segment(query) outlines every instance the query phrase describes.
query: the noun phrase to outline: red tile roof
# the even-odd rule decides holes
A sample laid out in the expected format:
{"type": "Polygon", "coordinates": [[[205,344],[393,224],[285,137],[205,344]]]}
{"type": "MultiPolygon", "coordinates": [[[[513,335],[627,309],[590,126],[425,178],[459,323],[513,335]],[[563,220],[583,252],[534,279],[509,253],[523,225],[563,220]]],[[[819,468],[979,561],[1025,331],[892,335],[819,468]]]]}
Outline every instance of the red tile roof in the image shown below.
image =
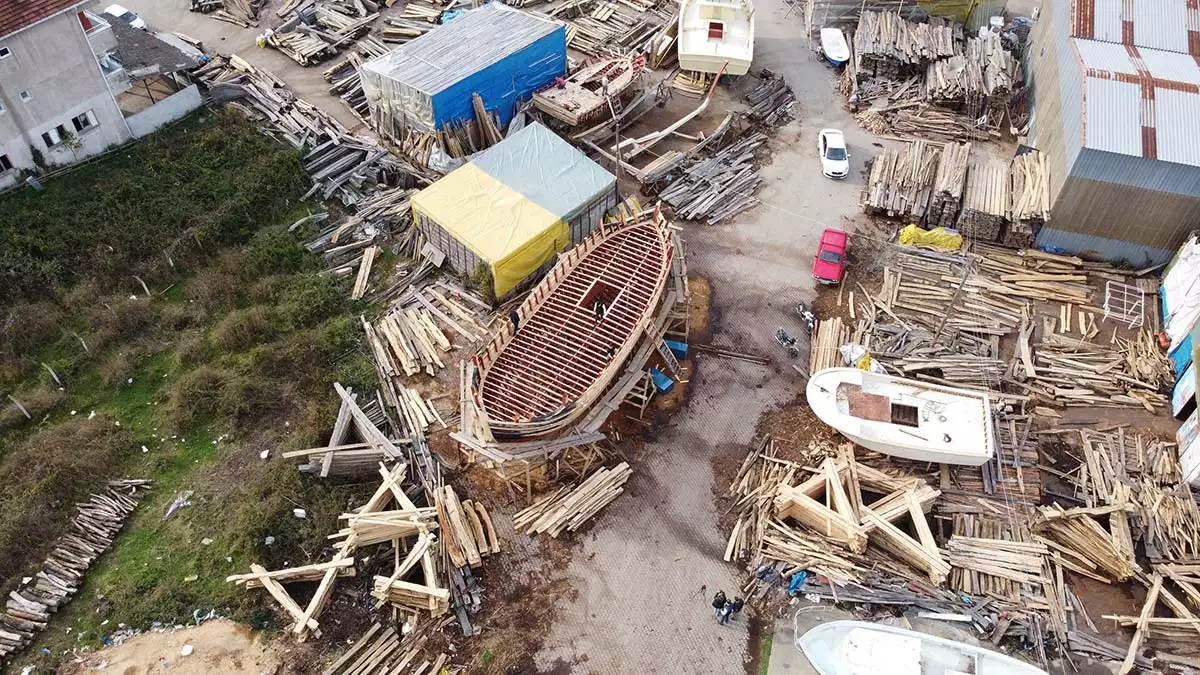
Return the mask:
{"type": "Polygon", "coordinates": [[[34,23],[76,5],[83,4],[82,0],[0,0],[0,37],[6,36],[34,23]]]}

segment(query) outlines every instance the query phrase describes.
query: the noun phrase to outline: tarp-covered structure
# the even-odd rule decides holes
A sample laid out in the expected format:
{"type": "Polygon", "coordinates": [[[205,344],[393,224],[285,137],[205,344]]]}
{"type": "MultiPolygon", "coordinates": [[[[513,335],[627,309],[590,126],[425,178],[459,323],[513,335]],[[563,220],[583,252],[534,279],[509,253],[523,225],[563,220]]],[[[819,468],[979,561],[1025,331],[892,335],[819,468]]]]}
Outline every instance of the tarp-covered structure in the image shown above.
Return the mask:
{"type": "Polygon", "coordinates": [[[475,119],[471,95],[478,93],[489,111],[496,111],[503,125],[514,116],[516,99],[530,99],[534,92],[550,84],[566,71],[566,32],[563,23],[533,15],[493,2],[439,27],[365,64],[360,71],[364,91],[377,127],[387,130],[409,128],[419,131],[441,130],[445,124],[475,119]]]}
{"type": "Polygon", "coordinates": [[[554,261],[556,254],[582,241],[618,201],[615,177],[542,125],[533,123],[518,131],[411,198],[415,224],[431,243],[446,254],[448,263],[458,272],[473,276],[481,263],[487,266],[491,274],[497,299],[520,289],[554,261]]]}

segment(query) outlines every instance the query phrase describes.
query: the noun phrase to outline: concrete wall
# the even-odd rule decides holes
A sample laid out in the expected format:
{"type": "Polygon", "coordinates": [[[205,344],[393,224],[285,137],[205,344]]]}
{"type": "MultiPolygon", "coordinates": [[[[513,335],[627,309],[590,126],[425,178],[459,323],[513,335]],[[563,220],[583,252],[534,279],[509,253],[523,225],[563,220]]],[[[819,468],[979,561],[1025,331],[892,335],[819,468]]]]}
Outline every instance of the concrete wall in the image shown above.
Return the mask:
{"type": "Polygon", "coordinates": [[[202,105],[202,99],[197,86],[194,84],[173,94],[165,99],[159,101],[148,108],[127,118],[127,122],[134,138],[141,138],[153,132],[171,122],[181,118],[202,105]]]}
{"type": "Polygon", "coordinates": [[[13,55],[0,61],[0,102],[6,109],[0,117],[0,154],[6,154],[16,167],[34,167],[30,145],[42,152],[48,164],[67,164],[128,140],[130,133],[98,64],[93,49],[75,12],[68,11],[0,39],[0,45],[12,49],[13,55]],[[61,144],[54,148],[47,148],[40,135],[61,124],[75,135],[82,146],[74,150],[61,144]],[[98,124],[80,133],[75,132],[71,119],[91,110],[98,124]],[[28,91],[32,98],[27,102],[20,100],[21,91],[28,91]]]}

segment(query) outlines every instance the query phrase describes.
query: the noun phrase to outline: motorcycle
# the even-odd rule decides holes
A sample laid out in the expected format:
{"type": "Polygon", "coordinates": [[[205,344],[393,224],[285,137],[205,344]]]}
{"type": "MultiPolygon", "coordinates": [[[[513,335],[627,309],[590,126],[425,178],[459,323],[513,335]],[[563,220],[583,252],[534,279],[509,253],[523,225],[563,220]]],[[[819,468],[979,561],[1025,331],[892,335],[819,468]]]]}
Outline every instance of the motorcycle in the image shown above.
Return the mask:
{"type": "Polygon", "coordinates": [[[788,333],[783,327],[778,327],[775,333],[775,338],[778,344],[786,349],[790,357],[794,359],[799,357],[800,352],[796,345],[797,339],[788,333]]]}

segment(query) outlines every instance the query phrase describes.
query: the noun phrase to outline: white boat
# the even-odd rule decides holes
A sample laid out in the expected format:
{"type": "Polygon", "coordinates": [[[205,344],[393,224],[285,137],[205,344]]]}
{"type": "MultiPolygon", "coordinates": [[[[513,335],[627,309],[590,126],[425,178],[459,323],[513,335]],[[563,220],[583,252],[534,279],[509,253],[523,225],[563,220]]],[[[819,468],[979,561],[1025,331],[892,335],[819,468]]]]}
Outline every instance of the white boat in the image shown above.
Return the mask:
{"type": "Polygon", "coordinates": [[[1047,675],[1044,670],[997,652],[938,637],[890,626],[850,620],[840,620],[821,624],[796,639],[796,643],[819,675],[979,675],[1047,675]]]}
{"type": "Polygon", "coordinates": [[[725,73],[732,75],[742,75],[748,72],[753,57],[754,43],[754,10],[750,0],[682,0],[678,22],[678,62],[682,70],[710,73],[718,73],[725,66],[725,73]]]}
{"type": "Polygon", "coordinates": [[[822,56],[834,66],[844,65],[850,59],[850,52],[843,31],[836,28],[821,28],[820,33],[822,56]]]}
{"type": "Polygon", "coordinates": [[[918,461],[979,466],[993,457],[995,442],[991,419],[991,402],[988,393],[949,387],[851,368],[829,368],[813,374],[806,388],[807,403],[821,420],[861,446],[885,454],[918,461]]]}

